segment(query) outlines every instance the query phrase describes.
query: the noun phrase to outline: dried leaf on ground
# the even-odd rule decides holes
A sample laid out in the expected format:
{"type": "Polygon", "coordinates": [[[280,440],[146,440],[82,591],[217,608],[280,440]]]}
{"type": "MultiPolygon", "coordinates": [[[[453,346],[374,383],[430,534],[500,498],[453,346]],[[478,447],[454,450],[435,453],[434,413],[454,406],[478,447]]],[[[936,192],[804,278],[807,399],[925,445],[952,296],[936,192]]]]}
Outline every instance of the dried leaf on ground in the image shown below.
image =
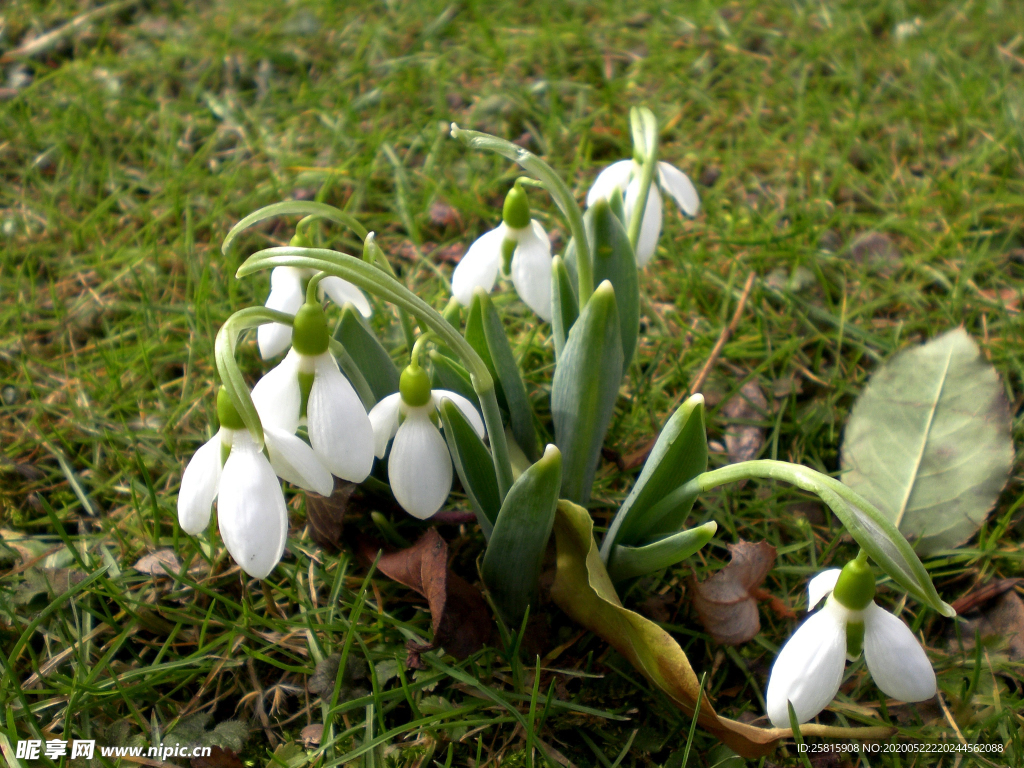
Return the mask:
{"type": "Polygon", "coordinates": [[[977,631],[983,639],[995,636],[1003,639],[1006,643],[1006,652],[1011,662],[1024,661],[1024,602],[1015,591],[1007,591],[996,602],[977,619],[968,620],[961,630],[964,648],[968,651],[974,647],[974,638],[977,631]]]}
{"type": "Polygon", "coordinates": [[[996,598],[1015,587],[1023,579],[1017,578],[995,580],[973,590],[952,603],[952,607],[956,610],[957,614],[962,615],[971,611],[996,598]]]}
{"type": "Polygon", "coordinates": [[[894,273],[902,258],[902,253],[890,236],[884,233],[871,231],[858,236],[849,247],[849,256],[856,263],[876,269],[881,275],[894,273]]]}
{"type": "MultiPolygon", "coordinates": [[[[426,598],[431,612],[434,641],[429,646],[411,649],[412,663],[416,661],[414,650],[420,653],[440,646],[458,659],[463,659],[485,645],[491,635],[491,622],[485,601],[478,589],[454,573],[448,566],[448,546],[435,529],[430,529],[411,547],[381,555],[377,565],[378,570],[386,576],[414,590],[426,598]]],[[[363,542],[363,554],[371,560],[376,554],[372,545],[363,542]]]]}
{"type": "MultiPolygon", "coordinates": [[[[735,463],[756,458],[765,442],[765,428],[759,425],[738,423],[728,425],[725,434],[725,444],[730,460],[735,463]]],[[[767,409],[767,400],[757,381],[749,381],[743,386],[738,395],[731,398],[723,407],[723,414],[727,419],[742,422],[761,421],[765,416],[767,409]]]]}
{"type": "Polygon", "coordinates": [[[167,577],[167,572],[176,573],[180,571],[181,564],[173,549],[163,549],[148,554],[139,559],[132,567],[137,571],[147,575],[167,577]]]}
{"type": "Polygon", "coordinates": [[[345,514],[352,494],[358,486],[352,483],[335,478],[334,490],[330,497],[324,497],[312,492],[305,493],[307,518],[311,537],[316,544],[326,549],[337,550],[340,542],[345,514]]]}
{"type": "Polygon", "coordinates": [[[693,593],[693,603],[702,624],[716,642],[736,646],[753,638],[760,629],[757,602],[760,592],[759,588],[775,563],[776,549],[765,541],[756,543],[741,541],[734,545],[729,545],[731,560],[727,566],[702,583],[691,578],[693,593]]]}

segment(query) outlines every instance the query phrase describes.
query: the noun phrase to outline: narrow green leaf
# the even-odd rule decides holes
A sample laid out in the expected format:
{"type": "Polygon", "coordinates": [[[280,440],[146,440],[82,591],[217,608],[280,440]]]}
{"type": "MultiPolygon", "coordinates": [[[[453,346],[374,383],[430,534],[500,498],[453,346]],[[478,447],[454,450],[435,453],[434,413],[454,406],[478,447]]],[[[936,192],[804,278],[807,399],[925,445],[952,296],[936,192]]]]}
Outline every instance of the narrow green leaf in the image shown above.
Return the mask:
{"type": "Polygon", "coordinates": [[[997,371],[984,360],[977,345],[961,327],[920,346],[900,353],[877,371],[855,404],[846,430],[842,452],[843,481],[884,512],[908,538],[916,539],[915,550],[924,555],[960,546],[978,530],[989,514],[1008,479],[1014,457],[1009,409],[997,371]]]}
{"type": "Polygon", "coordinates": [[[368,233],[365,227],[352,215],[326,204],[309,201],[286,201],[267,206],[256,211],[245,217],[229,230],[222,244],[222,253],[226,254],[234,240],[246,229],[255,224],[267,219],[283,215],[293,215],[314,216],[326,219],[350,228],[360,239],[364,239],[368,233]]]}
{"type": "Polygon", "coordinates": [[[564,261],[561,257],[555,256],[552,263],[552,306],[553,310],[552,327],[555,354],[556,358],[560,356],[565,344],[569,332],[578,317],[579,309],[573,280],[569,274],[564,261]]]}
{"type": "Polygon", "coordinates": [[[450,400],[444,398],[438,411],[442,421],[444,435],[457,473],[469,499],[486,538],[489,539],[501,506],[501,501],[491,455],[459,408],[450,400]]]}
{"type": "Polygon", "coordinates": [[[557,444],[562,452],[564,464],[562,496],[578,503],[585,503],[589,497],[605,434],[611,419],[621,380],[622,352],[615,292],[610,282],[604,281],[594,292],[570,332],[563,352],[557,363],[552,385],[551,407],[557,444]]]}
{"type": "Polygon", "coordinates": [[[537,583],[554,520],[562,478],[562,457],[555,445],[548,445],[541,459],[524,472],[513,485],[502,504],[483,559],[482,576],[503,619],[508,626],[519,627],[528,606],[535,602],[537,583]]]}
{"type": "Polygon", "coordinates": [[[623,353],[623,373],[627,370],[634,353],[639,333],[640,303],[637,263],[627,234],[621,222],[614,214],[607,200],[601,199],[588,209],[584,217],[584,222],[593,253],[594,280],[598,283],[608,279],[614,287],[620,324],[620,335],[623,353]]]}
{"type": "Polygon", "coordinates": [[[674,565],[695,553],[711,540],[717,530],[717,524],[713,521],[688,530],[681,531],[641,547],[615,545],[609,573],[613,580],[617,582],[641,576],[674,565]]]}
{"type": "Polygon", "coordinates": [[[399,385],[399,372],[387,351],[381,344],[352,305],[347,303],[343,310],[341,319],[334,332],[334,338],[340,342],[358,367],[378,402],[388,395],[398,391],[399,385]]]}
{"type": "Polygon", "coordinates": [[[671,534],[679,529],[691,509],[699,488],[687,484],[694,478],[706,471],[708,458],[703,395],[695,394],[682,403],[663,428],[638,479],[613,520],[602,544],[601,555],[607,562],[615,545],[634,546],[641,545],[660,535],[671,534]]]}
{"type": "Polygon", "coordinates": [[[485,291],[479,288],[475,291],[467,322],[465,337],[490,368],[492,376],[499,385],[498,395],[509,415],[510,426],[516,441],[530,460],[535,460],[540,453],[533,420],[533,413],[520,372],[499,314],[485,291]]]}
{"type": "Polygon", "coordinates": [[[432,381],[434,388],[450,390],[467,398],[479,409],[480,408],[478,396],[473,388],[471,379],[468,371],[453,359],[435,350],[431,350],[429,356],[432,362],[432,381]]]}

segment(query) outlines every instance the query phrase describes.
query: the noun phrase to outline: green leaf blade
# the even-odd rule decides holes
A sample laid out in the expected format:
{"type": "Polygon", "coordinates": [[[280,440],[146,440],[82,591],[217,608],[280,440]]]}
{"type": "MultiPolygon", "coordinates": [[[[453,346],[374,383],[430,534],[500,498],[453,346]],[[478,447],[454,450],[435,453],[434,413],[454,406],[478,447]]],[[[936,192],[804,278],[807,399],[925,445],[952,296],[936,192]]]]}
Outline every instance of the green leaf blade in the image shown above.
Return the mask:
{"type": "Polygon", "coordinates": [[[444,434],[454,466],[486,538],[490,537],[501,506],[501,500],[491,454],[476,433],[472,426],[452,400],[443,398],[438,412],[442,422],[444,434]]]}
{"type": "Polygon", "coordinates": [[[986,520],[1009,476],[1013,458],[1009,411],[997,372],[983,358],[977,345],[961,327],[918,347],[901,352],[876,372],[854,406],[845,434],[842,454],[843,482],[886,514],[922,555],[956,547],[969,539],[986,520]]]}
{"type": "Polygon", "coordinates": [[[615,582],[638,577],[674,565],[695,553],[712,539],[717,530],[717,524],[712,521],[700,526],[673,534],[662,539],[641,547],[615,546],[609,573],[615,582]]]}
{"type": "Polygon", "coordinates": [[[604,437],[610,423],[621,379],[622,357],[620,330],[615,293],[611,283],[606,281],[595,290],[569,335],[563,353],[556,366],[552,387],[551,407],[557,444],[563,455],[564,466],[562,492],[563,497],[578,503],[585,503],[589,497],[604,437]]]}
{"type": "Polygon", "coordinates": [[[594,280],[599,284],[608,279],[614,287],[620,323],[620,335],[623,353],[623,370],[624,374],[632,360],[639,334],[640,314],[639,282],[636,259],[627,234],[621,222],[614,214],[607,200],[601,199],[587,210],[584,220],[593,253],[594,280]]]}
{"type": "Polygon", "coordinates": [[[346,304],[333,337],[342,344],[363,375],[378,402],[399,389],[400,374],[387,351],[368,327],[351,304],[346,304]]]}
{"type": "Polygon", "coordinates": [[[555,446],[549,444],[542,458],[525,471],[513,485],[502,504],[483,559],[482,576],[506,625],[518,627],[528,607],[536,599],[536,587],[544,555],[553,525],[562,479],[562,456],[555,446]]]}

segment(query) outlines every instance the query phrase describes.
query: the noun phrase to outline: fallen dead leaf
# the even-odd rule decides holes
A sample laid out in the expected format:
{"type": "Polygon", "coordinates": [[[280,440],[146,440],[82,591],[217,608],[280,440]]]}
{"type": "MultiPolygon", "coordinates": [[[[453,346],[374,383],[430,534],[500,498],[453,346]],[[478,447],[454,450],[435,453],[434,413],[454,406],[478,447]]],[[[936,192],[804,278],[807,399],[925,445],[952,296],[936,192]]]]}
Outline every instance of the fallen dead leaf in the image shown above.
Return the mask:
{"type": "Polygon", "coordinates": [[[1021,578],[1011,578],[1007,579],[998,579],[990,582],[970,592],[953,602],[952,606],[959,615],[967,613],[994,599],[1013,588],[1021,582],[1021,578]]]}
{"type": "Polygon", "coordinates": [[[702,583],[691,577],[694,607],[703,626],[717,643],[731,645],[737,645],[752,639],[760,629],[757,599],[762,594],[759,588],[774,564],[776,557],[776,549],[765,541],[756,543],[741,541],[734,545],[729,545],[731,560],[727,566],[702,583]]]}
{"type": "Polygon", "coordinates": [[[180,572],[181,564],[173,549],[163,549],[148,554],[139,559],[133,566],[135,570],[141,573],[157,577],[168,577],[167,571],[174,573],[180,572]]]}
{"type": "Polygon", "coordinates": [[[1024,601],[1013,591],[1008,591],[998,598],[989,610],[985,611],[980,618],[967,621],[960,631],[965,651],[974,648],[974,637],[977,630],[982,638],[998,636],[1007,641],[1006,651],[1011,661],[1021,661],[1024,657],[1024,601]]]}
{"type": "MultiPolygon", "coordinates": [[[[741,424],[729,424],[725,433],[725,444],[730,461],[736,463],[756,458],[765,442],[765,428],[755,424],[741,424]]],[[[744,422],[759,421],[765,417],[767,409],[767,401],[763,392],[756,381],[749,381],[741,389],[737,396],[732,397],[723,407],[723,415],[728,419],[744,422]]]]}
{"type": "MultiPolygon", "coordinates": [[[[448,566],[448,547],[443,538],[432,527],[412,547],[384,554],[378,560],[377,569],[386,576],[412,589],[426,598],[431,612],[434,642],[426,646],[407,647],[411,652],[407,663],[415,665],[420,653],[440,647],[458,659],[463,659],[485,645],[491,635],[491,622],[485,601],[478,589],[454,573],[448,566]]],[[[371,561],[377,555],[375,546],[364,541],[361,548],[363,556],[371,561]]]]}
{"type": "Polygon", "coordinates": [[[442,200],[438,199],[431,204],[428,213],[428,217],[432,225],[440,228],[453,227],[462,227],[462,218],[458,211],[446,202],[442,200]]]}
{"type": "Polygon", "coordinates": [[[902,258],[902,254],[896,244],[887,234],[873,231],[858,236],[849,247],[849,255],[852,260],[862,265],[875,268],[880,274],[886,274],[894,272],[902,258]]]}
{"type": "Polygon", "coordinates": [[[335,551],[339,548],[345,514],[353,491],[358,487],[356,484],[335,478],[334,490],[329,499],[309,491],[305,493],[307,519],[311,537],[316,544],[328,550],[335,551]]]}

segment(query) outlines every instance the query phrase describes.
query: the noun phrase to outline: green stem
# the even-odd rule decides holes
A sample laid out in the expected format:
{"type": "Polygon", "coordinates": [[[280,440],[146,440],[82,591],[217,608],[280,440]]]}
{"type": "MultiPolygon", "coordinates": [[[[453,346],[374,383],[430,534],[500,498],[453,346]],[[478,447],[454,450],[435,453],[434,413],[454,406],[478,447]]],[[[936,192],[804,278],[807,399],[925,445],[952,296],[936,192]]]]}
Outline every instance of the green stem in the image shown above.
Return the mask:
{"type": "Polygon", "coordinates": [[[781,480],[818,495],[829,507],[865,552],[897,583],[918,600],[948,617],[956,616],[955,610],[940,598],[927,571],[908,542],[891,521],[868,501],[840,481],[804,466],[772,460],[756,460],[733,464],[701,474],[696,479],[702,492],[727,483],[756,478],[781,480]]]}
{"type": "Polygon", "coordinates": [[[644,214],[646,208],[657,165],[657,134],[655,118],[649,109],[643,108],[637,111],[641,122],[645,145],[642,149],[644,158],[641,168],[641,181],[639,194],[632,211],[627,232],[631,246],[636,254],[644,214]]]}
{"type": "Polygon", "coordinates": [[[278,322],[291,326],[294,320],[291,315],[262,307],[250,307],[234,313],[219,329],[215,343],[215,361],[221,381],[245,425],[262,451],[264,443],[263,428],[248,388],[235,359],[235,353],[238,337],[242,331],[270,322],[278,322]]]}
{"type": "Polygon", "coordinates": [[[413,345],[410,357],[410,366],[415,367],[419,367],[419,358],[426,343],[434,336],[433,332],[427,332],[420,336],[413,345]]]}
{"type": "Polygon", "coordinates": [[[528,151],[503,139],[484,133],[461,129],[452,123],[452,137],[463,141],[468,147],[492,151],[517,163],[527,171],[537,176],[567,220],[571,234],[576,244],[579,303],[582,308],[593,292],[594,284],[591,250],[580,209],[572,193],[559,176],[548,164],[528,151]]]}
{"type": "Polygon", "coordinates": [[[495,385],[484,362],[458,331],[448,323],[436,310],[380,269],[356,257],[332,250],[286,246],[267,249],[253,254],[238,269],[236,276],[240,278],[260,270],[286,266],[312,269],[339,277],[368,292],[394,304],[407,312],[458,355],[471,375],[471,380],[481,404],[502,500],[511,484],[512,473],[507,444],[495,394],[495,385]]]}
{"type": "MultiPolygon", "coordinates": [[[[369,263],[375,263],[387,274],[397,282],[397,276],[392,266],[383,251],[376,242],[374,232],[369,232],[364,239],[364,247],[363,260],[369,263]]],[[[409,314],[402,307],[398,307],[399,318],[408,349],[411,351],[415,342],[415,334],[409,314]]]]}
{"type": "Polygon", "coordinates": [[[327,275],[321,272],[311,277],[306,286],[306,304],[319,304],[318,290],[319,284],[327,275]]]}

